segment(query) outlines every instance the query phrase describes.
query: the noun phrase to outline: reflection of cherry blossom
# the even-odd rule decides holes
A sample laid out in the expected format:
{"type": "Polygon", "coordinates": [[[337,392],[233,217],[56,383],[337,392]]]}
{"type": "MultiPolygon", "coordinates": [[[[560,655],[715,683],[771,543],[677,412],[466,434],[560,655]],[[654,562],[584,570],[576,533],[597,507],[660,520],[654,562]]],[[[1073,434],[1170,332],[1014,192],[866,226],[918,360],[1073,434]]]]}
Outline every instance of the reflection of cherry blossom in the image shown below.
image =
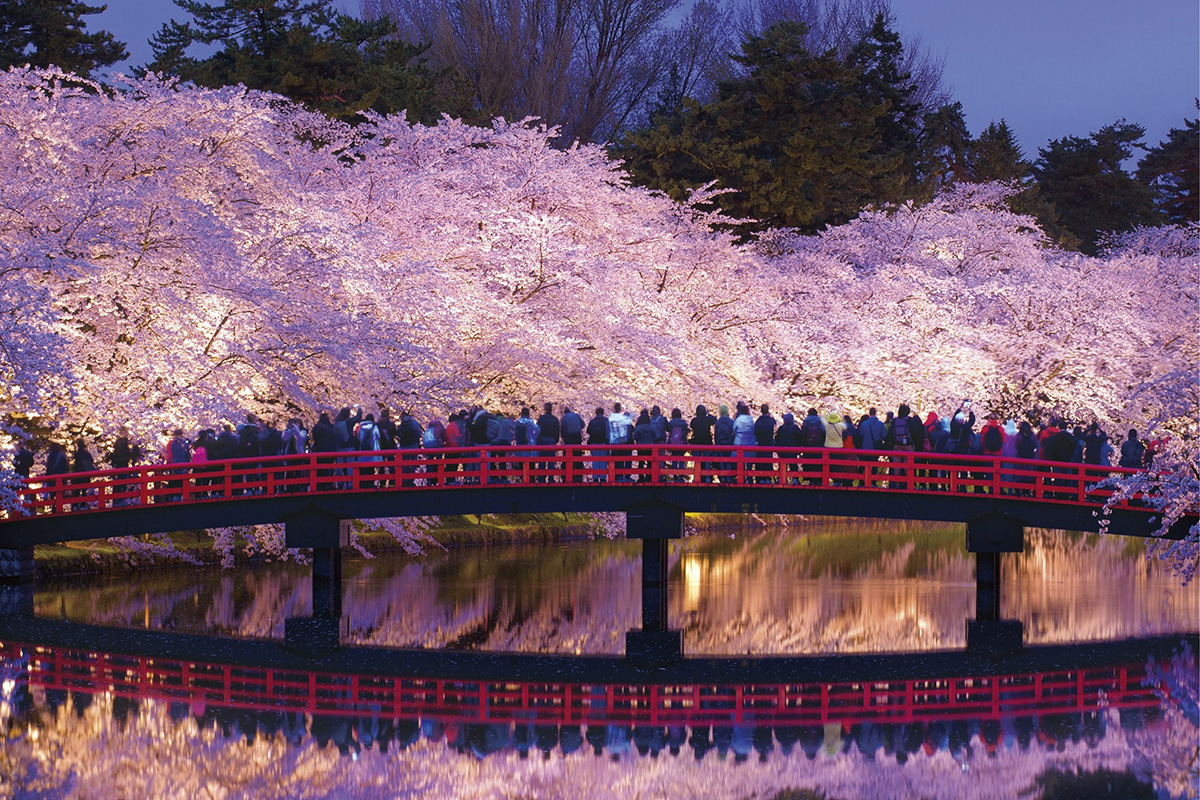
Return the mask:
{"type": "Polygon", "coordinates": [[[129,710],[123,723],[114,719],[114,697],[101,693],[77,717],[67,703],[51,710],[40,701],[37,721],[11,729],[3,750],[8,768],[3,776],[17,796],[297,798],[393,798],[398,795],[443,798],[679,797],[686,798],[773,797],[784,791],[808,791],[830,797],[878,800],[921,797],[955,800],[1029,797],[1039,777],[1051,771],[1073,775],[1106,770],[1123,774],[1142,762],[1141,746],[1160,747],[1163,739],[1187,735],[1160,724],[1133,735],[1123,731],[1116,710],[1106,713],[1106,734],[1096,743],[1066,741],[1060,749],[1001,747],[993,758],[977,735],[971,739],[972,756],[956,756],[944,750],[918,751],[903,764],[881,751],[864,755],[851,743],[844,752],[822,750],[811,760],[798,747],[785,757],[777,748],[763,761],[742,741],[752,757],[739,764],[712,751],[699,761],[686,743],[678,755],[638,756],[630,747],[614,757],[596,758],[587,746],[565,756],[556,748],[545,759],[536,748],[524,759],[511,749],[479,757],[456,751],[441,734],[384,753],[364,741],[375,717],[344,721],[337,736],[351,755],[342,755],[336,746],[321,747],[303,732],[301,743],[289,743],[284,733],[241,730],[242,718],[233,719],[228,736],[217,725],[199,726],[187,708],[181,721],[173,721],[164,702],[146,701],[129,710]]]}
{"type": "Polygon", "coordinates": [[[1171,733],[1161,736],[1134,736],[1134,742],[1139,745],[1139,756],[1134,766],[1140,777],[1151,780],[1171,797],[1200,797],[1200,750],[1196,747],[1200,738],[1200,712],[1196,655],[1185,640],[1179,651],[1161,666],[1151,657],[1148,663],[1146,683],[1154,687],[1164,708],[1164,729],[1171,733]]]}

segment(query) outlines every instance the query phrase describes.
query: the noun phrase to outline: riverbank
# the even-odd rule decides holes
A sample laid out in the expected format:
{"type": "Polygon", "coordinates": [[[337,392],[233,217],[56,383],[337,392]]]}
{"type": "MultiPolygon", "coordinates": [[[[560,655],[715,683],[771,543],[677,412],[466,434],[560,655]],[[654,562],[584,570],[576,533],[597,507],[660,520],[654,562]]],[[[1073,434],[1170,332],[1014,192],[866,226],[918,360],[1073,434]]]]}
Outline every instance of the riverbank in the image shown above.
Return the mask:
{"type": "MultiPolygon", "coordinates": [[[[591,516],[579,514],[517,515],[443,517],[438,525],[428,533],[442,548],[451,549],[485,546],[500,543],[544,543],[584,538],[594,535],[597,526],[591,516]]],[[[43,580],[77,575],[180,566],[180,560],[152,560],[139,556],[132,559],[129,552],[104,539],[51,545],[38,545],[35,549],[36,579],[43,580]]],[[[167,536],[178,550],[206,565],[221,564],[221,555],[213,546],[213,538],[202,530],[171,533],[167,536]]],[[[383,531],[360,528],[357,533],[359,543],[369,554],[378,555],[403,549],[391,535],[383,531]]],[[[261,553],[250,555],[245,552],[244,542],[239,541],[235,554],[235,566],[268,561],[261,553]]],[[[346,558],[360,557],[352,548],[346,551],[346,558]]]]}
{"type": "MultiPolygon", "coordinates": [[[[598,526],[593,516],[582,514],[512,515],[445,517],[429,533],[438,546],[447,550],[498,545],[564,542],[598,536],[598,526]]],[[[143,556],[131,557],[130,553],[107,540],[93,540],[55,545],[40,545],[35,548],[36,573],[39,581],[79,575],[177,567],[183,562],[177,559],[149,559],[143,556]]],[[[688,514],[687,529],[700,534],[716,534],[732,539],[757,534],[767,527],[785,527],[808,533],[828,527],[844,532],[848,526],[872,532],[879,528],[880,521],[817,517],[791,517],[715,514],[688,514]]],[[[172,533],[168,537],[176,548],[204,565],[221,564],[221,554],[213,548],[213,538],[202,530],[172,533]]],[[[939,529],[939,541],[956,542],[962,536],[959,525],[908,521],[887,523],[888,533],[914,533],[939,529]]],[[[372,556],[402,551],[400,544],[388,533],[359,526],[357,533],[359,545],[372,556]]],[[[239,541],[235,553],[235,567],[270,560],[261,553],[247,554],[244,541],[239,541]]],[[[857,539],[852,543],[839,539],[836,547],[840,552],[849,547],[863,547],[864,543],[857,539]]],[[[361,557],[353,548],[344,553],[347,560],[361,557]]]]}

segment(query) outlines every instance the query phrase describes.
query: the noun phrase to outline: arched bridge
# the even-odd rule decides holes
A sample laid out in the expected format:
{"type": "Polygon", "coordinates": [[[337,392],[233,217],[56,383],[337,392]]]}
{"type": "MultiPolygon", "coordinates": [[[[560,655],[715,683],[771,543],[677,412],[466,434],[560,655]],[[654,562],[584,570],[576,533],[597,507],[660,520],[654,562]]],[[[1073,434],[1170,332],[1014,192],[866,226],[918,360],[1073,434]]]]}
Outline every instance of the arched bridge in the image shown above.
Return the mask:
{"type": "MultiPolygon", "coordinates": [[[[199,463],[157,465],[33,479],[20,491],[27,515],[0,520],[0,552],[10,554],[0,573],[11,578],[32,577],[35,544],[210,527],[282,522],[287,547],[312,548],[313,615],[288,621],[290,638],[314,653],[340,646],[341,552],[349,543],[350,521],[367,518],[491,513],[626,512],[626,536],[642,540],[642,628],[627,634],[626,655],[635,662],[673,662],[682,657],[682,633],[667,628],[668,543],[683,534],[684,513],[766,513],[966,522],[966,549],[976,555],[976,619],[968,624],[968,650],[1000,654],[1021,648],[1021,623],[1001,619],[1001,553],[1023,552],[1025,526],[1095,532],[1109,490],[1097,487],[1109,475],[1129,471],[1089,465],[956,455],[828,449],[653,445],[592,447],[576,446],[457,448],[308,454],[199,463]]],[[[1136,499],[1108,511],[1109,533],[1150,536],[1159,528],[1154,510],[1136,499]]],[[[1182,519],[1169,534],[1181,537],[1195,517],[1182,519]]]]}
{"type": "MultiPolygon", "coordinates": [[[[0,548],[208,527],[293,522],[299,515],[340,519],[467,514],[628,511],[648,502],[665,504],[681,512],[792,514],[966,522],[987,517],[1016,525],[1082,531],[1098,531],[1102,506],[1112,492],[1096,486],[1108,476],[1133,471],[1092,465],[977,456],[807,448],[629,446],[598,449],[580,446],[461,448],[308,454],[215,462],[153,465],[30,479],[20,493],[28,514],[0,520],[0,548]]],[[[1148,506],[1125,503],[1110,511],[1108,532],[1146,537],[1158,530],[1155,515],[1148,506]]],[[[290,544],[304,546],[303,535],[289,533],[290,544]]]]}

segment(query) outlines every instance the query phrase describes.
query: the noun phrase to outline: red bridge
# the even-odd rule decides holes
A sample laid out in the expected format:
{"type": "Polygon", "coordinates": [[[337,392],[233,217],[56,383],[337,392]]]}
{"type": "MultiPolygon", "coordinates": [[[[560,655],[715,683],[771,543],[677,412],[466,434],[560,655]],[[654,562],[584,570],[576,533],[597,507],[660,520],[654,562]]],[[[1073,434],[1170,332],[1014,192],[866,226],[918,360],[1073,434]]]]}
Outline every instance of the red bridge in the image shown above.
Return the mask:
{"type": "MultiPolygon", "coordinates": [[[[583,445],[323,453],[199,463],[154,465],[30,479],[19,493],[27,514],[0,520],[0,547],[206,527],[283,522],[298,511],[318,511],[341,519],[474,513],[623,511],[651,497],[690,512],[777,513],[962,521],[998,513],[1030,526],[1097,531],[1100,511],[1111,490],[1096,488],[1105,478],[1134,471],[1092,465],[977,456],[848,450],[655,446],[591,448],[583,445]]],[[[1110,532],[1146,536],[1157,530],[1147,505],[1125,503],[1110,514],[1110,532]]]]}
{"type": "MultiPolygon", "coordinates": [[[[966,523],[966,550],[976,554],[976,634],[968,629],[968,648],[1007,652],[1021,647],[1020,624],[1000,620],[1000,554],[1023,551],[1026,526],[1095,532],[1109,490],[1097,487],[1107,476],[1129,471],[1098,466],[989,457],[857,450],[655,445],[594,448],[586,446],[513,447],[325,453],[204,463],[158,465],[33,479],[20,492],[28,514],[0,520],[0,555],[10,554],[0,573],[11,578],[33,577],[35,544],[212,527],[283,523],[287,547],[313,548],[313,618],[289,620],[288,637],[318,651],[338,646],[342,555],[353,519],[493,513],[625,512],[626,536],[642,540],[642,629],[627,633],[626,654],[635,660],[677,661],[682,655],[681,633],[667,629],[668,543],[683,534],[685,513],[754,513],[931,520],[966,523]]],[[[1107,512],[1108,531],[1125,535],[1152,536],[1160,528],[1154,510],[1137,500],[1107,512]]],[[[1167,535],[1182,537],[1195,518],[1181,519],[1167,535]]]]}

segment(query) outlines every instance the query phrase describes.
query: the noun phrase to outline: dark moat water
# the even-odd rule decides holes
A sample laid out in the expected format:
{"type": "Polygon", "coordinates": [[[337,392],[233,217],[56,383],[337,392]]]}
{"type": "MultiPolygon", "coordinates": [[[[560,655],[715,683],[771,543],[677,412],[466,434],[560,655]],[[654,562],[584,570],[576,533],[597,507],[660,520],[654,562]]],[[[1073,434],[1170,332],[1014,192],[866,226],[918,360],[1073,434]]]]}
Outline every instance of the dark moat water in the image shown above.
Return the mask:
{"type": "MultiPolygon", "coordinates": [[[[312,612],[309,569],[295,564],[263,564],[241,570],[163,570],[39,583],[33,596],[34,621],[48,638],[38,641],[9,619],[0,656],[0,797],[827,797],[1081,797],[1196,796],[1196,661],[1187,661],[1200,626],[1200,594],[1147,561],[1138,541],[1029,531],[1025,553],[1002,557],[1002,618],[1019,622],[1027,656],[963,665],[967,621],[975,618],[974,561],[954,526],[817,521],[750,535],[705,534],[671,544],[668,625],[682,631],[686,657],[825,656],[819,679],[738,677],[736,665],[717,682],[654,668],[636,681],[590,679],[576,669],[568,681],[406,673],[400,656],[395,670],[329,668],[326,660],[249,663],[284,637],[285,620],[312,612]],[[224,637],[226,658],[198,660],[171,652],[198,637],[224,637]],[[88,639],[92,624],[125,631],[98,650],[88,639]]],[[[342,605],[343,648],[415,648],[460,653],[621,656],[627,632],[641,625],[639,544],[601,539],[552,545],[492,547],[345,562],[342,605]]]]}

